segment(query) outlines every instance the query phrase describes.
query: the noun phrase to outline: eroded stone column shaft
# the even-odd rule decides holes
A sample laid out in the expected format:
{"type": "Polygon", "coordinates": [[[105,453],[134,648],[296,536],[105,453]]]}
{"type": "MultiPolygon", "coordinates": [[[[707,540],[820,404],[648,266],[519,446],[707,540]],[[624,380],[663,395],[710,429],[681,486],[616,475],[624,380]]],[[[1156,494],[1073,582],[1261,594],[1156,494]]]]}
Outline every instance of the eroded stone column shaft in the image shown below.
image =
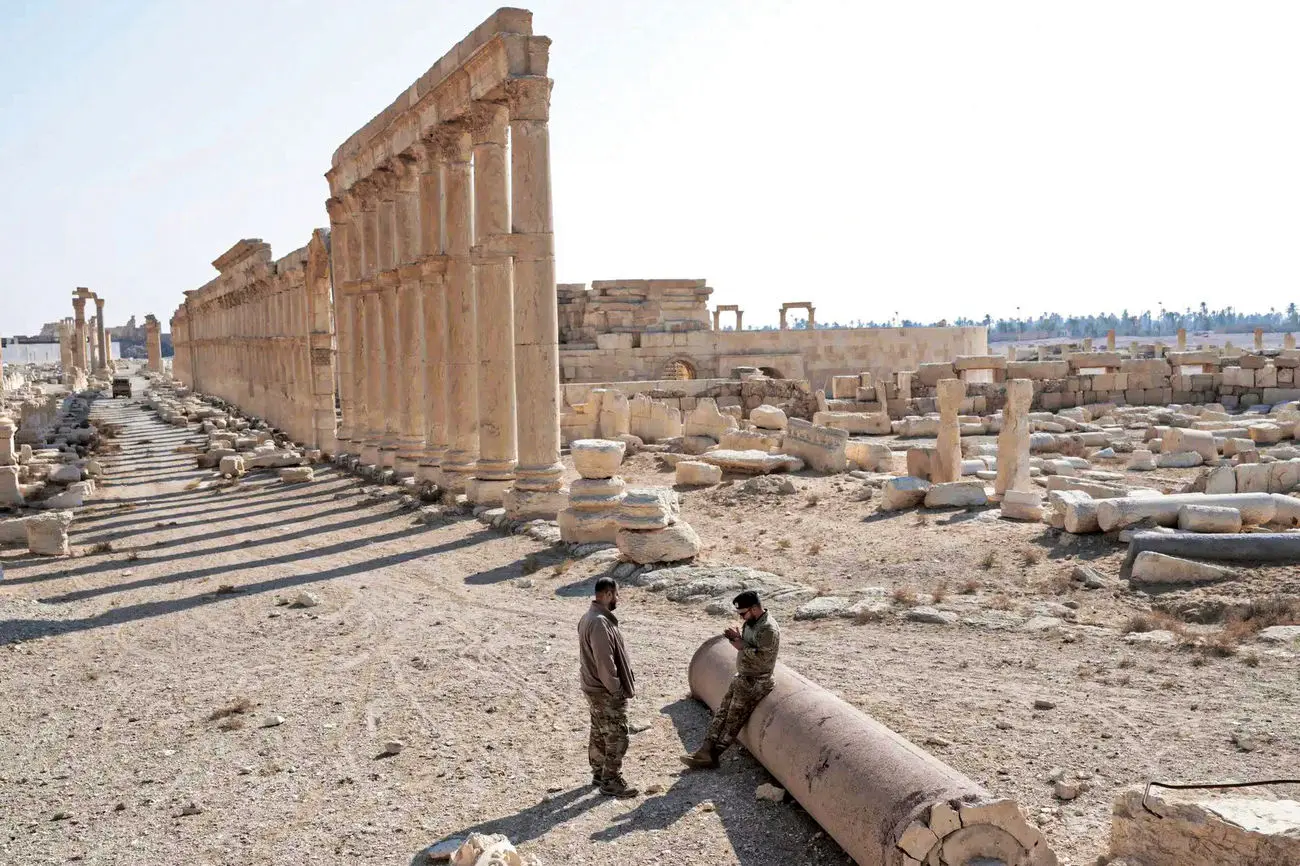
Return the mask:
{"type": "Polygon", "coordinates": [[[935,482],[952,482],[960,479],[961,469],[960,426],[958,415],[965,395],[965,383],[958,379],[943,379],[937,383],[937,400],[940,417],[935,456],[935,464],[931,472],[931,480],[935,482]]]}
{"type": "Polygon", "coordinates": [[[1033,382],[1028,379],[1012,379],[1005,383],[1006,397],[1001,430],[998,437],[997,472],[995,483],[995,493],[1001,495],[1009,490],[1030,491],[1030,454],[1031,434],[1029,414],[1033,393],[1033,382]]]}
{"type": "Polygon", "coordinates": [[[470,257],[472,232],[471,219],[472,203],[469,138],[463,130],[447,130],[443,140],[446,165],[446,250],[448,254],[446,292],[448,363],[448,449],[442,464],[443,485],[453,491],[464,491],[479,457],[477,374],[478,370],[477,313],[473,271],[470,257]]]}

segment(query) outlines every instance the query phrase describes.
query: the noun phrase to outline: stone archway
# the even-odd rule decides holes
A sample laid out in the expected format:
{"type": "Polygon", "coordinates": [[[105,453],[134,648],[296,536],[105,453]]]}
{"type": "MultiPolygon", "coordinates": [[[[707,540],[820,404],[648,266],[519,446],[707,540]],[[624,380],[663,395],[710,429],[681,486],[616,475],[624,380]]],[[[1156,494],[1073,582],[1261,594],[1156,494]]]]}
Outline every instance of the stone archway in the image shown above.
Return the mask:
{"type": "Polygon", "coordinates": [[[697,368],[693,362],[684,358],[672,358],[667,361],[663,368],[661,378],[667,380],[691,380],[697,378],[697,368]]]}

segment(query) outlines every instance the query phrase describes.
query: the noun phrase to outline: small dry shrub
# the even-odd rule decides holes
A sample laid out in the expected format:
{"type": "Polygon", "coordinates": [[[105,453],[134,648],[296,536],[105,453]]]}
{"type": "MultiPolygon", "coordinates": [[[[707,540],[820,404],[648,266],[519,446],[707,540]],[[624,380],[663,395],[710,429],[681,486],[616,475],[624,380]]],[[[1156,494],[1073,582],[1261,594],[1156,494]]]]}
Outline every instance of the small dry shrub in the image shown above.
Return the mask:
{"type": "Polygon", "coordinates": [[[231,716],[222,719],[216,726],[218,730],[226,732],[244,728],[245,723],[243,718],[239,716],[231,716]]]}
{"type": "Polygon", "coordinates": [[[935,603],[941,603],[948,597],[949,591],[949,584],[947,579],[943,579],[931,592],[932,601],[935,603]]]}
{"type": "Polygon", "coordinates": [[[1033,547],[1024,547],[1020,554],[1023,565],[1027,567],[1034,566],[1043,560],[1043,553],[1039,548],[1033,547]]]}
{"type": "Polygon", "coordinates": [[[816,493],[809,493],[806,498],[805,507],[808,508],[816,507],[820,501],[820,496],[816,493]]]}
{"type": "Polygon", "coordinates": [[[1134,659],[1130,657],[1124,657],[1119,660],[1116,667],[1123,669],[1133,668],[1136,664],[1134,659]]]}
{"type": "Polygon", "coordinates": [[[1256,652],[1252,651],[1245,654],[1241,657],[1242,664],[1254,668],[1259,666],[1261,660],[1259,655],[1256,652]]]}
{"type": "Polygon", "coordinates": [[[185,484],[183,489],[187,491],[197,490],[201,486],[201,481],[196,479],[189,482],[185,484]]]}
{"type": "Polygon", "coordinates": [[[981,587],[981,582],[973,578],[968,578],[961,583],[958,590],[960,594],[967,595],[976,594],[981,587]]]}
{"type": "Polygon", "coordinates": [[[560,576],[566,573],[571,568],[575,561],[567,558],[553,566],[552,571],[555,576],[560,576]]]}
{"type": "Polygon", "coordinates": [[[732,554],[737,555],[745,554],[747,552],[747,548],[742,543],[736,543],[732,548],[732,554]]]}
{"type": "Polygon", "coordinates": [[[238,715],[244,714],[251,710],[253,705],[251,701],[245,697],[239,697],[229,704],[214,711],[208,716],[208,721],[215,721],[238,715]]]}
{"type": "Polygon", "coordinates": [[[998,594],[988,601],[987,606],[991,609],[1004,611],[1011,610],[1014,606],[1012,600],[1004,594],[998,594]]]}
{"type": "Polygon", "coordinates": [[[817,556],[822,550],[822,546],[820,542],[814,541],[808,546],[807,553],[810,555],[817,556]]]}
{"type": "Polygon", "coordinates": [[[109,541],[102,541],[91,545],[86,552],[89,554],[102,554],[111,553],[113,550],[113,544],[109,541]]]}
{"type": "Polygon", "coordinates": [[[912,606],[916,604],[918,599],[916,591],[912,588],[907,586],[900,586],[893,589],[892,596],[894,603],[904,606],[912,606]]]}
{"type": "Polygon", "coordinates": [[[929,524],[929,517],[923,512],[917,511],[914,516],[914,521],[915,525],[922,526],[929,524]]]}
{"type": "Polygon", "coordinates": [[[777,541],[777,547],[783,550],[789,550],[792,546],[792,542],[786,538],[782,538],[777,541]]]}
{"type": "Polygon", "coordinates": [[[980,562],[980,568],[987,571],[993,569],[997,563],[997,552],[992,550],[987,552],[980,562]]]}
{"type": "Polygon", "coordinates": [[[1151,612],[1135,614],[1129,619],[1121,629],[1121,633],[1145,633],[1160,630],[1169,631],[1178,635],[1186,635],[1186,625],[1168,614],[1161,611],[1151,611],[1151,612]]]}
{"type": "Polygon", "coordinates": [[[1115,685],[1122,686],[1129,686],[1131,683],[1131,676],[1128,674],[1123,674],[1114,678],[1111,682],[1115,685]]]}
{"type": "Polygon", "coordinates": [[[865,625],[881,621],[884,617],[883,612],[865,608],[858,611],[855,615],[853,620],[855,625],[865,625]]]}
{"type": "Polygon", "coordinates": [[[523,559],[521,563],[521,573],[525,575],[530,575],[540,570],[543,566],[541,559],[536,553],[529,553],[523,559]]]}
{"type": "Polygon", "coordinates": [[[1205,665],[1208,663],[1204,654],[1197,654],[1193,655],[1190,662],[1193,667],[1200,667],[1205,665]]]}
{"type": "Polygon", "coordinates": [[[1069,575],[1062,573],[1054,576],[1047,582],[1046,587],[1052,593],[1058,595],[1068,595],[1073,588],[1073,584],[1069,575]]]}

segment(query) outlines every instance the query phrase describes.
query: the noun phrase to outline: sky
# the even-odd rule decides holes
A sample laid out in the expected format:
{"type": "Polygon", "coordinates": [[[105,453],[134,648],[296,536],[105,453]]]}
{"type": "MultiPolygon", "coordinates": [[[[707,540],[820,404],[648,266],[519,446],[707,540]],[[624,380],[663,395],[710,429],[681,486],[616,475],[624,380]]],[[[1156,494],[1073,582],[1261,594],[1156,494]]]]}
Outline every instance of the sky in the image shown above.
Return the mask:
{"type": "MultiPolygon", "coordinates": [[[[1300,299],[1300,111],[1300,4],[1285,2],[870,2],[743,0],[534,0],[534,32],[552,37],[552,169],[558,280],[707,277],[716,304],[741,304],[747,327],[776,323],[782,301],[812,301],[820,322],[1090,313],[1196,306],[1265,310],[1300,299]]],[[[306,244],[314,227],[327,225],[325,172],[335,149],[497,7],[460,0],[165,0],[5,0],[0,5],[0,161],[4,178],[0,223],[0,334],[33,333],[44,323],[71,314],[71,289],[85,285],[106,298],[109,325],[152,312],[166,323],[183,295],[216,275],[210,263],[242,237],[261,237],[278,257],[306,244]]]]}

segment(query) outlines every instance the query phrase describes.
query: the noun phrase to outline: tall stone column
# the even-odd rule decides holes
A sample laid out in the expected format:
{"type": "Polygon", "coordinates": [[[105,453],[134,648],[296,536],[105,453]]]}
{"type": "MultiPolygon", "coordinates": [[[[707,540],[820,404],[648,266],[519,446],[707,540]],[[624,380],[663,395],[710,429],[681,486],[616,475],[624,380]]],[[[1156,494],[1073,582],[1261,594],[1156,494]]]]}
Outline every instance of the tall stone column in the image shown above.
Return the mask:
{"type": "Polygon", "coordinates": [[[425,436],[424,317],[422,311],[422,272],[418,261],[420,257],[420,173],[414,157],[403,154],[396,160],[395,236],[396,258],[399,276],[397,303],[400,378],[398,451],[396,468],[401,477],[415,477],[425,450],[425,436]]]}
{"type": "Polygon", "coordinates": [[[513,482],[517,455],[513,291],[513,260],[510,255],[509,194],[506,159],[507,111],[504,105],[479,102],[471,112],[475,198],[475,244],[472,253],[478,328],[478,356],[479,460],[467,491],[471,503],[497,506],[513,482]]]}
{"type": "Polygon", "coordinates": [[[92,317],[88,325],[87,332],[88,339],[87,352],[87,358],[88,370],[93,369],[98,371],[99,343],[98,337],[100,328],[97,318],[92,317]]]}
{"type": "Polygon", "coordinates": [[[1264,329],[1258,327],[1254,329],[1254,348],[1256,352],[1262,352],[1264,348],[1264,329]]]}
{"type": "Polygon", "coordinates": [[[93,300],[96,306],[96,317],[98,324],[98,337],[99,347],[97,363],[97,369],[104,370],[109,370],[109,360],[111,356],[111,348],[105,323],[104,314],[104,299],[97,297],[93,300]]]}
{"type": "Polygon", "coordinates": [[[448,262],[446,287],[448,380],[448,450],[442,462],[442,481],[445,488],[454,492],[464,492],[477,462],[479,442],[477,381],[478,363],[476,301],[471,260],[473,194],[470,177],[470,141],[468,133],[460,127],[450,127],[438,133],[446,165],[445,225],[448,262]]]}
{"type": "Polygon", "coordinates": [[[511,211],[514,253],[514,294],[517,425],[519,430],[517,480],[503,501],[509,514],[515,519],[553,518],[567,506],[567,492],[563,488],[563,468],[560,462],[560,406],[557,292],[555,278],[548,122],[551,81],[543,77],[516,78],[509,84],[511,140],[511,211]]]}
{"type": "Polygon", "coordinates": [[[160,323],[154,315],[148,314],[145,318],[146,350],[147,362],[146,367],[150,372],[161,373],[162,365],[160,323]]]}
{"type": "Polygon", "coordinates": [[[358,332],[352,294],[360,275],[360,240],[356,222],[355,197],[347,195],[341,198],[331,198],[326,203],[331,225],[329,250],[334,287],[334,321],[336,356],[336,375],[338,386],[340,416],[336,437],[338,454],[356,454],[359,448],[357,441],[361,427],[358,418],[354,372],[355,343],[358,332]]]}
{"type": "Polygon", "coordinates": [[[1177,331],[1177,351],[1186,351],[1187,342],[1186,335],[1186,328],[1179,328],[1177,331]]]}
{"type": "MultiPolygon", "coordinates": [[[[82,296],[73,297],[74,319],[73,366],[85,372],[88,368],[86,363],[87,357],[86,351],[87,341],[87,324],[85,318],[85,304],[86,298],[82,296]]],[[[78,289],[79,292],[84,290],[78,289]]]]}
{"type": "Polygon", "coordinates": [[[311,397],[311,416],[315,446],[328,456],[338,453],[337,424],[335,401],[337,355],[334,345],[335,325],[331,300],[330,267],[327,234],[323,229],[316,229],[309,244],[305,279],[308,337],[308,360],[312,392],[311,397]]]}
{"type": "Polygon", "coordinates": [[[72,334],[72,327],[68,318],[58,322],[58,332],[60,351],[60,363],[66,376],[73,365],[72,334]]]}
{"type": "Polygon", "coordinates": [[[966,393],[965,383],[958,379],[942,379],[937,384],[937,400],[940,418],[934,464],[931,469],[931,480],[937,483],[957,481],[961,476],[961,458],[959,415],[961,405],[966,393]]]}
{"type": "Polygon", "coordinates": [[[1029,415],[1033,394],[1033,382],[1028,379],[1012,379],[1005,382],[1006,396],[1001,430],[998,437],[997,474],[995,482],[995,493],[1000,496],[1009,490],[1030,491],[1030,444],[1031,432],[1029,415]]]}
{"type": "Polygon", "coordinates": [[[444,255],[444,204],[445,168],[441,148],[435,143],[425,143],[420,150],[420,191],[421,311],[423,319],[423,359],[425,443],[417,471],[417,481],[428,484],[441,484],[441,466],[447,449],[448,437],[447,381],[448,377],[446,283],[447,259],[444,255]]]}
{"type": "Polygon", "coordinates": [[[1116,347],[1116,333],[1114,329],[1109,329],[1107,333],[1107,352],[1114,352],[1116,347]]]}
{"type": "Polygon", "coordinates": [[[382,331],[380,324],[380,306],[378,297],[379,249],[378,237],[379,225],[377,190],[368,180],[361,180],[352,188],[358,192],[361,205],[361,256],[362,270],[358,301],[364,337],[359,341],[359,367],[357,375],[364,391],[365,421],[364,444],[360,451],[362,464],[374,467],[381,466],[380,449],[384,434],[384,406],[383,402],[384,362],[382,331]]]}
{"type": "Polygon", "coordinates": [[[377,216],[377,247],[380,330],[382,349],[381,429],[380,462],[384,468],[397,469],[397,454],[400,431],[400,379],[401,373],[397,307],[398,274],[396,270],[395,229],[395,210],[396,180],[391,170],[385,169],[374,173],[380,197],[377,216]]]}

